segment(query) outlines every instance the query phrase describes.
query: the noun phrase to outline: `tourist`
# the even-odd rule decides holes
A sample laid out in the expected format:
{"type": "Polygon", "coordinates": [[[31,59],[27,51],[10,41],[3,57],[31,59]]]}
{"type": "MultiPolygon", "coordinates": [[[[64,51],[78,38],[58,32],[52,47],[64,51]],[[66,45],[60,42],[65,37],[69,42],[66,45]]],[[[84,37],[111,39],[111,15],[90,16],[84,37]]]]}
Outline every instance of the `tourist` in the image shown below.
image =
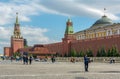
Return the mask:
{"type": "Polygon", "coordinates": [[[12,63],[13,60],[13,56],[12,55],[10,59],[12,63]]]}
{"type": "Polygon", "coordinates": [[[28,56],[26,56],[25,59],[25,63],[28,64],[28,56]]]}
{"type": "Polygon", "coordinates": [[[23,55],[23,64],[25,64],[25,63],[26,59],[25,61],[26,55],[23,55]]]}
{"type": "Polygon", "coordinates": [[[29,63],[31,66],[32,62],[32,56],[30,56],[29,59],[29,63]]]}
{"type": "Polygon", "coordinates": [[[55,61],[55,57],[53,55],[51,59],[52,61],[53,64],[55,61]]]}
{"type": "Polygon", "coordinates": [[[110,58],[110,64],[113,63],[113,60],[114,59],[110,58]]]}
{"type": "Polygon", "coordinates": [[[75,58],[72,57],[71,60],[72,63],[75,63],[75,58]]]}
{"type": "Polygon", "coordinates": [[[84,57],[84,61],[85,71],[88,72],[88,67],[90,60],[87,56],[86,54],[84,57]]]}
{"type": "Polygon", "coordinates": [[[112,59],[113,63],[115,63],[115,58],[112,59]]]}

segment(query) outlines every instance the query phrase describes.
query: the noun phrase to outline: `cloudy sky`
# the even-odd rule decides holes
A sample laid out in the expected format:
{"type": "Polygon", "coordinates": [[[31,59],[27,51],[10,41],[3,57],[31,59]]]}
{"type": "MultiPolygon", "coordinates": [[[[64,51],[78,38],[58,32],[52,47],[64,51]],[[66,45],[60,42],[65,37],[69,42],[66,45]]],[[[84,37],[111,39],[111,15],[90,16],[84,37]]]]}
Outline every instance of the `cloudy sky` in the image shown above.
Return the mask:
{"type": "Polygon", "coordinates": [[[74,28],[74,32],[75,32],[88,28],[97,20],[103,15],[104,15],[104,8],[106,8],[105,14],[115,22],[120,22],[120,0],[0,0],[0,51],[1,49],[0,53],[3,53],[3,47],[7,47],[10,46],[10,38],[12,34],[13,36],[13,30],[16,16],[16,12],[18,12],[19,18],[19,22],[21,26],[21,32],[23,37],[27,39],[28,43],[28,45],[40,44],[51,43],[61,41],[61,38],[63,38],[66,25],[66,22],[68,18],[71,18],[73,23],[74,28]]]}

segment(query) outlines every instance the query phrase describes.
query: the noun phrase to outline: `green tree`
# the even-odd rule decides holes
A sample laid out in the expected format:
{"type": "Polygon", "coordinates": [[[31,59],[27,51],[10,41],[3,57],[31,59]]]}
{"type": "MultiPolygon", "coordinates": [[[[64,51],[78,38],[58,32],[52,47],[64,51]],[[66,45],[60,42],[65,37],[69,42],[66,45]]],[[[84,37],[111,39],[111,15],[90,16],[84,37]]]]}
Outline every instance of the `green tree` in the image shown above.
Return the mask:
{"type": "Polygon", "coordinates": [[[76,55],[76,57],[80,57],[80,52],[77,52],[76,55]]]}
{"type": "Polygon", "coordinates": [[[79,57],[83,57],[85,55],[83,51],[81,51],[80,50],[79,57]]]}
{"type": "Polygon", "coordinates": [[[106,57],[107,56],[106,51],[104,47],[103,47],[99,49],[97,53],[97,57],[106,57]]]}
{"type": "Polygon", "coordinates": [[[21,54],[22,53],[16,52],[14,54],[13,52],[13,57],[16,58],[16,56],[19,56],[20,58],[21,54]]]}
{"type": "Polygon", "coordinates": [[[111,56],[114,57],[119,56],[118,50],[114,45],[111,50],[111,56]]]}
{"type": "Polygon", "coordinates": [[[88,49],[86,52],[87,56],[92,57],[93,57],[93,53],[91,49],[88,49]]]}
{"type": "Polygon", "coordinates": [[[71,52],[71,56],[76,57],[76,53],[75,49],[72,49],[71,52]]]}
{"type": "Polygon", "coordinates": [[[112,57],[111,51],[112,50],[108,49],[107,54],[108,57],[112,57]]]}
{"type": "Polygon", "coordinates": [[[101,57],[101,54],[99,49],[97,52],[97,57],[101,57]]]}
{"type": "Polygon", "coordinates": [[[104,47],[102,47],[100,51],[102,57],[106,57],[106,51],[104,47]]]}

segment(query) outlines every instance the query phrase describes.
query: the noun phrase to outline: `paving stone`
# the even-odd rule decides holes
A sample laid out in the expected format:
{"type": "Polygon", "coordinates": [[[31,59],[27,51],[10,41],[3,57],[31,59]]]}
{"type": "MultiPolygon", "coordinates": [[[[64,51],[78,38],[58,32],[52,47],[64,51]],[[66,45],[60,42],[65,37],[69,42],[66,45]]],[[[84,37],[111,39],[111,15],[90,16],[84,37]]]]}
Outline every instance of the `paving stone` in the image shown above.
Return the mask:
{"type": "Polygon", "coordinates": [[[111,64],[107,63],[96,63],[94,62],[89,64],[89,72],[84,72],[84,66],[83,62],[72,63],[70,62],[57,62],[53,63],[49,62],[33,62],[32,65],[22,65],[24,64],[20,61],[18,62],[14,61],[12,62],[8,60],[4,60],[6,61],[1,61],[0,64],[0,79],[120,79],[120,63],[111,64]]]}

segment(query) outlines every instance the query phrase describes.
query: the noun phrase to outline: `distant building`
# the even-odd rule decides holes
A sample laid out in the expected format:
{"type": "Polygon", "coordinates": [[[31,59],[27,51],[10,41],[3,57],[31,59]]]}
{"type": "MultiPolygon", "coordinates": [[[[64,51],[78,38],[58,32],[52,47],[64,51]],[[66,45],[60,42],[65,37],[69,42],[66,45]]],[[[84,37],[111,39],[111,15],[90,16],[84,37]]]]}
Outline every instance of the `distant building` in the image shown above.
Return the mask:
{"type": "Polygon", "coordinates": [[[85,39],[89,39],[92,38],[90,39],[94,38],[103,37],[112,35],[116,35],[120,34],[120,24],[113,23],[111,19],[110,19],[105,15],[101,17],[102,18],[98,20],[89,28],[75,33],[75,35],[77,40],[85,39]]]}

